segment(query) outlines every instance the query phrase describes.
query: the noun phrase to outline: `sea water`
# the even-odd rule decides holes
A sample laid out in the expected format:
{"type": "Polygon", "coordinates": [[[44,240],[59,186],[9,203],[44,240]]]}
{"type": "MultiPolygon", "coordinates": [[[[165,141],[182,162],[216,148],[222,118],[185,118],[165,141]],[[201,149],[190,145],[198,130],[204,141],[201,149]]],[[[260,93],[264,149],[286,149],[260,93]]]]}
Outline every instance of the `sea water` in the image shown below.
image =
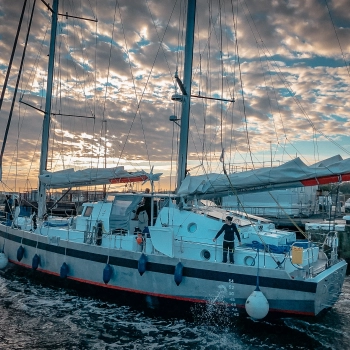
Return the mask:
{"type": "Polygon", "coordinates": [[[105,301],[83,295],[77,291],[35,281],[27,275],[19,272],[17,267],[11,267],[0,274],[0,349],[63,349],[212,349],[350,349],[349,325],[350,321],[350,276],[346,278],[342,294],[335,307],[318,317],[311,318],[295,317],[267,318],[261,321],[254,321],[248,317],[231,317],[230,311],[223,306],[217,307],[213,302],[206,306],[198,305],[192,308],[190,318],[172,317],[153,312],[154,304],[150,303],[149,307],[139,308],[112,301],[105,301]]]}

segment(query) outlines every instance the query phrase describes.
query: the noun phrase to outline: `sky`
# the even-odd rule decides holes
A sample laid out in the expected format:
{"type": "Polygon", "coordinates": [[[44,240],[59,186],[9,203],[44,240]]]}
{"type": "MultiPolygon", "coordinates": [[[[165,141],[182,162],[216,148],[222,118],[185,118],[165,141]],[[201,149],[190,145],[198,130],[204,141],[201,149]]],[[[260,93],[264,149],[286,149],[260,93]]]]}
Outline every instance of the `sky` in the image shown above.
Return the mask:
{"type": "MultiPolygon", "coordinates": [[[[190,124],[188,169],[192,175],[208,172],[223,172],[223,163],[219,160],[223,150],[226,169],[233,171],[280,164],[298,156],[309,165],[337,154],[348,159],[350,150],[349,123],[350,2],[346,0],[197,0],[197,6],[191,94],[231,100],[235,103],[192,98],[190,124]]],[[[80,169],[91,166],[108,167],[122,165],[130,171],[142,170],[163,173],[162,180],[156,184],[156,189],[175,189],[180,119],[175,123],[168,119],[173,115],[181,119],[181,105],[171,100],[172,94],[181,93],[174,79],[175,71],[183,80],[183,72],[186,5],[184,1],[96,0],[83,1],[61,0],[58,13],[98,20],[97,22],[59,16],[55,58],[55,78],[53,91],[48,170],[53,171],[70,168],[80,169]]],[[[21,79],[3,162],[3,176],[0,191],[19,191],[37,187],[43,114],[36,109],[44,109],[51,15],[43,2],[37,0],[21,79]],[[20,97],[26,104],[18,103],[20,97]]],[[[24,1],[0,0],[0,87],[4,81],[24,1]]],[[[18,73],[33,1],[28,0],[10,77],[0,115],[0,139],[3,139],[18,73]]]]}

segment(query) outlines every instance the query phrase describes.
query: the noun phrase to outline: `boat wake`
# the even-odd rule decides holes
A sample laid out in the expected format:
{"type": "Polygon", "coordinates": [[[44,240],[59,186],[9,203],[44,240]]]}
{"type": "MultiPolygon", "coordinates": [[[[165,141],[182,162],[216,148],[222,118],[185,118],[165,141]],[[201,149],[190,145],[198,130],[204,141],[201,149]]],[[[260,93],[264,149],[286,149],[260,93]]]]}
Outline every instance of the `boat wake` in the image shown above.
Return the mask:
{"type": "Polygon", "coordinates": [[[227,292],[225,288],[219,288],[218,294],[213,297],[209,298],[208,303],[206,304],[195,304],[191,309],[192,314],[194,322],[201,325],[206,325],[215,326],[224,329],[231,326],[235,323],[235,318],[232,306],[229,306],[225,301],[225,297],[227,292]]]}

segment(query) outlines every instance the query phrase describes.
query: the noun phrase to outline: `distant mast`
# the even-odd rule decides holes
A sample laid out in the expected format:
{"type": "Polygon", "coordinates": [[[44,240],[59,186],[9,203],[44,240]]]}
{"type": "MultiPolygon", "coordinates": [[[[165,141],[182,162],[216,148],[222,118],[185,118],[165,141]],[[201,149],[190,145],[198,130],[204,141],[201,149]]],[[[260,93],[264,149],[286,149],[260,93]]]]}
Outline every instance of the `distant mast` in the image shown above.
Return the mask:
{"type": "Polygon", "coordinates": [[[182,182],[186,175],[188,147],[189,121],[191,97],[192,69],[194,40],[195,19],[196,7],[196,0],[188,0],[186,34],[185,47],[184,70],[183,84],[185,92],[182,97],[182,104],[181,125],[180,132],[179,153],[178,158],[177,181],[177,189],[179,189],[182,182]]]}
{"type": "MultiPolygon", "coordinates": [[[[48,72],[47,83],[46,96],[45,111],[43,123],[42,138],[41,148],[40,163],[40,175],[43,175],[45,170],[47,169],[48,149],[48,144],[50,127],[51,115],[51,109],[52,89],[53,83],[54,63],[55,53],[56,31],[57,27],[58,7],[59,0],[53,0],[52,20],[51,29],[50,47],[49,52],[48,72]]],[[[39,218],[42,218],[46,212],[46,185],[40,181],[39,182],[38,214],[39,218]]]]}

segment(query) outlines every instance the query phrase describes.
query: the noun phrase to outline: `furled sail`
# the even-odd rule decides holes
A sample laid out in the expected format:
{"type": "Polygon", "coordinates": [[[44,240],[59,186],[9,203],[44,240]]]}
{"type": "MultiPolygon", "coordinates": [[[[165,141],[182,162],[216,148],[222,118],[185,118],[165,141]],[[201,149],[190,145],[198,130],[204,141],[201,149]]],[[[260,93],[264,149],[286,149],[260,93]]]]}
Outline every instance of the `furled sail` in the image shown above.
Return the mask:
{"type": "Polygon", "coordinates": [[[196,176],[187,176],[183,181],[177,193],[180,196],[198,196],[204,198],[209,198],[215,196],[225,196],[239,193],[258,192],[307,186],[320,185],[345,181],[350,181],[350,158],[344,160],[339,155],[327,159],[318,163],[308,166],[302,162],[300,158],[296,158],[277,167],[262,168],[239,173],[232,173],[227,176],[223,174],[208,174],[196,176]]]}
{"type": "Polygon", "coordinates": [[[143,171],[135,172],[132,173],[125,170],[123,166],[111,168],[95,168],[76,171],[74,169],[70,169],[54,172],[45,171],[45,173],[39,176],[40,181],[46,184],[47,188],[59,188],[76,187],[96,185],[114,184],[145,181],[147,180],[158,181],[160,177],[161,173],[155,174],[149,174],[143,171]]]}

